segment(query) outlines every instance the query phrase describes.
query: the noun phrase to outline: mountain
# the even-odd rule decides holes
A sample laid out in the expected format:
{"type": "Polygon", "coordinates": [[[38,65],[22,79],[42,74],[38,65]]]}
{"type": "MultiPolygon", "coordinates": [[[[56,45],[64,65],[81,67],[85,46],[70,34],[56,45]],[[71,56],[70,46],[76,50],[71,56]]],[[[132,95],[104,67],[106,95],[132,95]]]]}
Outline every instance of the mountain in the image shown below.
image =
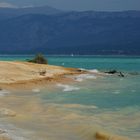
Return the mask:
{"type": "Polygon", "coordinates": [[[50,15],[63,13],[63,11],[53,8],[49,6],[44,6],[40,7],[33,7],[17,8],[4,8],[0,7],[0,20],[7,19],[7,18],[11,18],[27,14],[43,14],[50,15]]]}
{"type": "Polygon", "coordinates": [[[0,53],[2,54],[6,53],[7,54],[29,54],[34,53],[41,52],[49,54],[106,54],[115,54],[140,55],[140,11],[133,11],[111,12],[100,12],[92,11],[78,12],[72,11],[74,12],[64,12],[57,14],[50,15],[44,14],[27,14],[13,17],[13,18],[1,20],[0,25],[0,53]]]}

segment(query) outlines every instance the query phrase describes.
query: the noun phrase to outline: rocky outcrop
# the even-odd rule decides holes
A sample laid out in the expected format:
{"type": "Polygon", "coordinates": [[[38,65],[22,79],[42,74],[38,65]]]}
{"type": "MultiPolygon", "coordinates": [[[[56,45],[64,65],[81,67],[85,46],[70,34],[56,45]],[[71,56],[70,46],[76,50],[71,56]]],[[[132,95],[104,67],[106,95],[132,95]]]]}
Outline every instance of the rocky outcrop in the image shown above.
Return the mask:
{"type": "Polygon", "coordinates": [[[111,70],[104,73],[111,74],[116,74],[121,77],[125,77],[125,75],[123,73],[116,70],[111,70]]]}

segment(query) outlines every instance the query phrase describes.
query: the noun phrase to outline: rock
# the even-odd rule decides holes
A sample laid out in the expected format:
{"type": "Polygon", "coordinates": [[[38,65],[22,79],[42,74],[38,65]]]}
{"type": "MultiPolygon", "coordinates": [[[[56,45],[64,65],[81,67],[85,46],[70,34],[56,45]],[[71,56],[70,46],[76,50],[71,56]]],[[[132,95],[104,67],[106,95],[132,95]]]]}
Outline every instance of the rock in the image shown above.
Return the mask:
{"type": "Polygon", "coordinates": [[[7,117],[15,117],[16,115],[17,114],[13,111],[5,108],[1,108],[3,109],[0,109],[0,117],[6,116],[7,117]]]}
{"type": "Polygon", "coordinates": [[[109,71],[104,73],[113,74],[119,73],[115,70],[111,70],[109,71]]]}
{"type": "Polygon", "coordinates": [[[1,129],[0,130],[0,135],[6,133],[6,131],[1,129]]]}
{"type": "Polygon", "coordinates": [[[4,130],[0,129],[0,140],[11,140],[13,139],[9,138],[7,132],[4,130]]]}
{"type": "Polygon", "coordinates": [[[125,77],[123,73],[121,72],[116,71],[118,70],[111,70],[104,73],[111,74],[118,74],[118,76],[123,77],[125,77]]]}
{"type": "Polygon", "coordinates": [[[79,69],[75,70],[78,72],[83,72],[83,70],[79,69]]]}
{"type": "Polygon", "coordinates": [[[127,138],[113,135],[111,135],[101,132],[96,132],[95,136],[96,140],[129,140],[127,138]]]}
{"type": "Polygon", "coordinates": [[[118,76],[123,77],[124,77],[124,75],[121,71],[118,76]]]}
{"type": "Polygon", "coordinates": [[[100,132],[96,132],[95,137],[97,140],[109,140],[110,138],[111,137],[107,134],[100,132]]]}
{"type": "Polygon", "coordinates": [[[39,75],[44,76],[46,75],[46,70],[41,70],[39,73],[39,75]]]}

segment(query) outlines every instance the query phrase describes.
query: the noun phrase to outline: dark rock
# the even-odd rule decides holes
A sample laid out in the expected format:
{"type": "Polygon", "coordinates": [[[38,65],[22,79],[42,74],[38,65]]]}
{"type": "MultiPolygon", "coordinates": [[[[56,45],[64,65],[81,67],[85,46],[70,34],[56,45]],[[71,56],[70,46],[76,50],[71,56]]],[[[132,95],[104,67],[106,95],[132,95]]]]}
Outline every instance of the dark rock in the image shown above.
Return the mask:
{"type": "Polygon", "coordinates": [[[109,71],[104,73],[113,74],[118,74],[119,77],[125,77],[123,73],[116,70],[111,70],[109,71]]]}
{"type": "Polygon", "coordinates": [[[78,72],[82,72],[82,70],[80,69],[75,70],[78,72]]]}
{"type": "Polygon", "coordinates": [[[46,70],[43,70],[39,72],[39,75],[44,76],[46,75],[46,70]]]}
{"type": "Polygon", "coordinates": [[[113,74],[119,73],[115,70],[111,70],[109,71],[104,73],[113,74]]]}
{"type": "Polygon", "coordinates": [[[124,74],[121,72],[120,71],[118,76],[123,77],[124,77],[124,74]]]}

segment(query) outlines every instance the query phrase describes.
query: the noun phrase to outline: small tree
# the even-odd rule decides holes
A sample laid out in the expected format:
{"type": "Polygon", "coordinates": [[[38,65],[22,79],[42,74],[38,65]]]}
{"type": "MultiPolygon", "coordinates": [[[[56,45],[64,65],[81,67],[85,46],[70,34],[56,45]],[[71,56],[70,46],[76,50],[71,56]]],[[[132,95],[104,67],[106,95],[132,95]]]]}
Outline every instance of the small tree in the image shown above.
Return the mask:
{"type": "Polygon", "coordinates": [[[40,64],[48,64],[48,62],[46,58],[40,53],[36,55],[32,60],[28,60],[28,62],[30,62],[40,64]]]}

